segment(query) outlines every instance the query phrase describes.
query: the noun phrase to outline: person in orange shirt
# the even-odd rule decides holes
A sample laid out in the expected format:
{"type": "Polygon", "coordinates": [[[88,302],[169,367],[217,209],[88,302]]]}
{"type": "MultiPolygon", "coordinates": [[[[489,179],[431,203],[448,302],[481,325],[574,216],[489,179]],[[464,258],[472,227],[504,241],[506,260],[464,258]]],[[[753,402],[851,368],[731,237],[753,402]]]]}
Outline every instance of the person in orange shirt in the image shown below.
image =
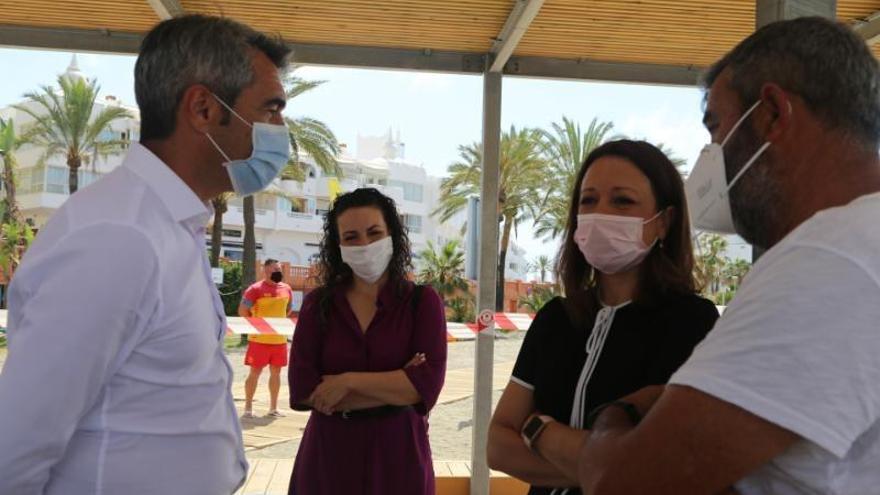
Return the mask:
{"type": "MultiPolygon", "coordinates": [[[[270,393],[270,408],[267,416],[274,417],[284,416],[276,409],[280,387],[280,371],[288,362],[287,338],[283,335],[251,334],[248,338],[248,346],[244,363],[251,368],[245,383],[246,404],[242,418],[254,418],[252,404],[262,371],[268,365],[270,369],[269,389],[270,393]]],[[[291,287],[282,281],[283,276],[279,262],[273,259],[266,259],[263,268],[264,279],[250,286],[245,292],[238,309],[239,316],[244,317],[277,318],[290,317],[293,312],[293,296],[291,287]]]]}

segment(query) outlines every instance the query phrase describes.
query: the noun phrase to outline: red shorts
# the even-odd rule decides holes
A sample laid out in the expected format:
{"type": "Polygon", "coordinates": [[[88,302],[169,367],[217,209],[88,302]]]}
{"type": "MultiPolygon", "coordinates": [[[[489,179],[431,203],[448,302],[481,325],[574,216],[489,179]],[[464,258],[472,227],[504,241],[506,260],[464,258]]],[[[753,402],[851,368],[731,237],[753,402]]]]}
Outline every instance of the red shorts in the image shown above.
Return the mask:
{"type": "Polygon", "coordinates": [[[253,367],[261,368],[267,365],[282,367],[288,365],[288,349],[287,344],[265,344],[254,342],[248,342],[248,346],[245,358],[245,365],[253,367]]]}

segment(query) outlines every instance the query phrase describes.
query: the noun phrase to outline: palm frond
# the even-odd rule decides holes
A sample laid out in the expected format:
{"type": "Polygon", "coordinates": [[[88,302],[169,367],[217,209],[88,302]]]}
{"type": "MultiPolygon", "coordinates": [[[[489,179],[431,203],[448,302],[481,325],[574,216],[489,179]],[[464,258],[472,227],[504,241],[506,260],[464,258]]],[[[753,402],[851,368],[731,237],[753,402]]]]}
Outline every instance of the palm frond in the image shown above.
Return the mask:
{"type": "MultiPolygon", "coordinates": [[[[321,80],[306,80],[300,77],[291,74],[286,77],[284,82],[286,95],[288,100],[295,98],[322,85],[328,81],[321,80]]],[[[296,71],[296,67],[292,70],[296,71]]]]}
{"type": "Polygon", "coordinates": [[[548,182],[547,194],[533,210],[536,224],[536,235],[545,238],[556,238],[564,229],[567,221],[569,200],[577,185],[574,183],[581,166],[592,151],[608,140],[613,128],[613,123],[600,121],[596,118],[592,119],[586,129],[582,129],[580,124],[563,115],[561,122],[552,123],[549,130],[541,130],[542,151],[548,163],[548,174],[551,178],[548,182]]]}
{"type": "Polygon", "coordinates": [[[4,119],[0,117],[0,150],[6,154],[14,152],[18,148],[21,143],[20,139],[16,136],[13,119],[4,120],[4,119]]]}
{"type": "Polygon", "coordinates": [[[468,291],[468,285],[464,275],[465,256],[457,240],[451,240],[439,248],[428,240],[427,248],[420,253],[422,261],[420,270],[417,276],[420,282],[431,285],[441,296],[447,304],[452,296],[458,291],[468,291]]]}
{"type": "MultiPolygon", "coordinates": [[[[293,151],[291,161],[283,172],[282,178],[302,181],[306,179],[305,165],[299,162],[299,153],[303,152],[314,160],[315,164],[327,175],[342,177],[342,169],[337,160],[341,150],[338,140],[328,125],[321,121],[310,117],[301,117],[293,118],[285,117],[289,129],[293,151]]],[[[298,97],[320,86],[326,82],[321,80],[311,81],[291,74],[285,80],[285,92],[288,100],[298,97]]]]}
{"type": "Polygon", "coordinates": [[[291,141],[295,144],[295,150],[304,152],[314,160],[316,165],[327,175],[342,176],[342,170],[338,163],[337,157],[340,152],[340,147],[337,139],[332,131],[326,124],[314,118],[302,117],[294,119],[288,118],[286,120],[291,137],[291,141]]]}

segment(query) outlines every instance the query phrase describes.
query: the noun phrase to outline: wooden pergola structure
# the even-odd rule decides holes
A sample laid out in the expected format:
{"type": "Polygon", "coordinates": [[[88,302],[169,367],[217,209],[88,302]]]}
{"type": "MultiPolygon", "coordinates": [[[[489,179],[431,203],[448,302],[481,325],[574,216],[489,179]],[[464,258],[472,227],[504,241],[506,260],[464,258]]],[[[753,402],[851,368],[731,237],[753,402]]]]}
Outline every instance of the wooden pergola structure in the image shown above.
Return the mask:
{"type": "MultiPolygon", "coordinates": [[[[482,198],[497,198],[502,80],[506,76],[562,78],[648,84],[695,85],[701,71],[757,28],[772,21],[817,14],[849,23],[872,47],[880,38],[880,0],[323,0],[4,0],[0,0],[0,46],[136,54],[141,36],[158,21],[186,13],[223,15],[246,23],[260,30],[281,35],[293,48],[296,62],[302,64],[431,71],[484,75],[483,120],[484,157],[482,198]]],[[[491,326],[478,337],[476,368],[471,494],[488,494],[488,468],[485,460],[486,438],[491,408],[493,338],[491,326]]],[[[479,309],[490,312],[494,308],[498,229],[495,201],[481,201],[481,240],[479,259],[479,309]]],[[[874,46],[874,53],[880,55],[880,47],[874,46]]]]}
{"type": "Polygon", "coordinates": [[[874,0],[809,1],[699,0],[446,0],[204,0],[4,0],[0,2],[0,45],[81,51],[136,53],[140,37],[161,19],[184,13],[202,13],[229,16],[266,32],[277,33],[294,46],[298,63],[363,67],[412,69],[464,73],[483,73],[486,56],[494,56],[493,71],[513,76],[535,76],[645,83],[691,85],[704,68],[753,31],[759,16],[789,17],[807,13],[826,13],[858,28],[871,43],[880,35],[879,2],[874,0]]]}

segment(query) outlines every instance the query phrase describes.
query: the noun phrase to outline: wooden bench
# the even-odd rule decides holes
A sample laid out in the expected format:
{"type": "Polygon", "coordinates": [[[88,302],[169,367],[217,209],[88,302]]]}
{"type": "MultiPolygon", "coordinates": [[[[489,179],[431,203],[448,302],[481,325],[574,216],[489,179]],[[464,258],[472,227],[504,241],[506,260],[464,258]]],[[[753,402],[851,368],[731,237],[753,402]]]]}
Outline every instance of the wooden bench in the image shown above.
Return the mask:
{"type": "MultiPolygon", "coordinates": [[[[246,483],[235,495],[286,495],[290,476],[293,465],[293,459],[253,459],[251,464],[246,483]]],[[[434,465],[436,481],[436,495],[468,495],[470,486],[470,463],[465,461],[435,461],[434,465]]],[[[501,473],[492,471],[490,481],[492,495],[526,495],[529,486],[518,480],[501,473]]]]}
{"type": "MultiPolygon", "coordinates": [[[[470,461],[435,461],[434,466],[437,495],[470,495],[470,480],[471,474],[470,461]]],[[[524,495],[528,492],[529,486],[518,479],[512,478],[502,472],[490,471],[490,494],[495,495],[524,495]]]]}

